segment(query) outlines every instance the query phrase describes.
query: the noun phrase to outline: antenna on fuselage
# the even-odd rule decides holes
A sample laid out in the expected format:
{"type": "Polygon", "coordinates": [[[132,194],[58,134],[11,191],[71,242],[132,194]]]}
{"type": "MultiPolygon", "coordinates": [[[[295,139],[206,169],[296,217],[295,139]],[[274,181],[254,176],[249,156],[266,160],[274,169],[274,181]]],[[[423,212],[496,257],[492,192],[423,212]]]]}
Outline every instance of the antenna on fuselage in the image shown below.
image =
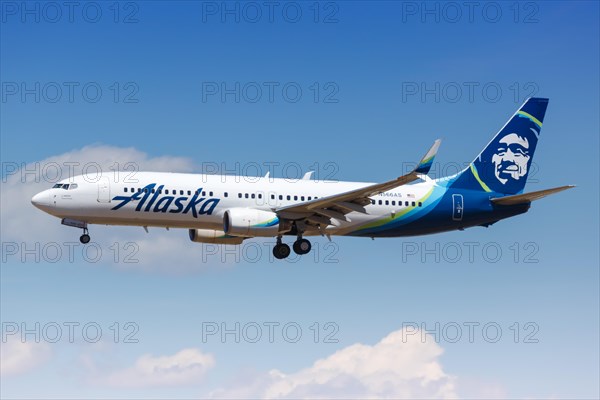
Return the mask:
{"type": "Polygon", "coordinates": [[[313,175],[314,171],[309,171],[305,173],[302,179],[303,180],[310,180],[312,175],[313,175]]]}

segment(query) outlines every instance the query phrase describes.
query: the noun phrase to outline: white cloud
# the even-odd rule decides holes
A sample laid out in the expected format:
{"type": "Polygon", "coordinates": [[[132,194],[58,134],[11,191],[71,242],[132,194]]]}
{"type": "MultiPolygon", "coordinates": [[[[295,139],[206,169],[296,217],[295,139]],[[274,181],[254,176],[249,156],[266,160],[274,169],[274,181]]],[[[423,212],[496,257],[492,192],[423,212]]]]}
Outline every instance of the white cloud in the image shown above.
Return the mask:
{"type": "Polygon", "coordinates": [[[120,387],[146,387],[180,385],[195,384],[202,380],[206,372],[214,367],[215,361],[212,355],[203,353],[199,350],[194,348],[188,348],[180,351],[173,355],[155,357],[149,354],[144,355],[137,359],[134,365],[129,368],[114,372],[99,381],[109,386],[120,387]]]}
{"type": "Polygon", "coordinates": [[[272,370],[267,374],[255,378],[251,381],[213,392],[211,396],[221,398],[456,398],[455,379],[444,372],[439,360],[443,349],[432,340],[422,341],[420,335],[405,335],[401,330],[393,332],[373,346],[358,344],[351,345],[323,359],[317,360],[312,366],[290,374],[286,374],[278,370],[272,370]]]}
{"type": "Polygon", "coordinates": [[[0,343],[0,374],[2,377],[21,374],[29,371],[39,366],[44,363],[50,358],[51,352],[49,345],[45,343],[27,342],[22,342],[18,336],[9,336],[5,342],[0,343]]]}

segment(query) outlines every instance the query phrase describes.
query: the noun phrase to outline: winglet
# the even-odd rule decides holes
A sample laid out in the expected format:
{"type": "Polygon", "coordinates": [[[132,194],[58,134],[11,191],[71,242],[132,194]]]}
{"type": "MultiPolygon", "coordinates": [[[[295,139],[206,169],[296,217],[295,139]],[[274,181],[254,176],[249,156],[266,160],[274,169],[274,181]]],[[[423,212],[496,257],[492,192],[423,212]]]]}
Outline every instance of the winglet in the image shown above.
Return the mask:
{"type": "Polygon", "coordinates": [[[414,172],[425,175],[428,173],[433,163],[433,161],[436,155],[438,150],[441,143],[441,139],[437,139],[432,146],[419,163],[414,172]]]}

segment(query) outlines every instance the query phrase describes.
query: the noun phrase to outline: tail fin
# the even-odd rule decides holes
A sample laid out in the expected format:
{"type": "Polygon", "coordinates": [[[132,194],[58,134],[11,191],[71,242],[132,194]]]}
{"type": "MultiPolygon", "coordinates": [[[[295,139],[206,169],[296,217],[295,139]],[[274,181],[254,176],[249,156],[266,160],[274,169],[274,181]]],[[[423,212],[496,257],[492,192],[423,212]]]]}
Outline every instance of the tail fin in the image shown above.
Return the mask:
{"type": "Polygon", "coordinates": [[[452,186],[461,188],[486,191],[512,195],[522,193],[527,179],[540,133],[544,117],[549,100],[544,98],[529,98],[524,103],[469,166],[466,170],[459,174],[452,186]]]}

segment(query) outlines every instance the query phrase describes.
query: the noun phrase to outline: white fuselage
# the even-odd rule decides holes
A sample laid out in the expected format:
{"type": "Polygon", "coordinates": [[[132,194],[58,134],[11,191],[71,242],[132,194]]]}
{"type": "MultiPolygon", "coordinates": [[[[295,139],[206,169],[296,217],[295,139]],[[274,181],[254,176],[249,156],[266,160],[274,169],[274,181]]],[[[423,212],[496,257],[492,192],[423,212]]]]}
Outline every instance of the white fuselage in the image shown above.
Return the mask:
{"type": "MultiPolygon", "coordinates": [[[[248,208],[268,211],[367,186],[372,183],[333,181],[295,180],[278,178],[153,172],[139,172],[134,174],[111,174],[91,179],[85,176],[79,176],[60,182],[69,185],[68,190],[61,187],[48,189],[34,196],[32,202],[39,208],[56,217],[73,219],[92,224],[145,226],[223,230],[223,216],[226,210],[234,208],[248,208]]],[[[408,207],[419,206],[418,201],[435,183],[429,181],[397,188],[372,197],[374,203],[366,206],[366,213],[351,212],[339,226],[330,225],[326,229],[329,234],[341,235],[354,229],[357,225],[399,212],[408,207]]]]}

